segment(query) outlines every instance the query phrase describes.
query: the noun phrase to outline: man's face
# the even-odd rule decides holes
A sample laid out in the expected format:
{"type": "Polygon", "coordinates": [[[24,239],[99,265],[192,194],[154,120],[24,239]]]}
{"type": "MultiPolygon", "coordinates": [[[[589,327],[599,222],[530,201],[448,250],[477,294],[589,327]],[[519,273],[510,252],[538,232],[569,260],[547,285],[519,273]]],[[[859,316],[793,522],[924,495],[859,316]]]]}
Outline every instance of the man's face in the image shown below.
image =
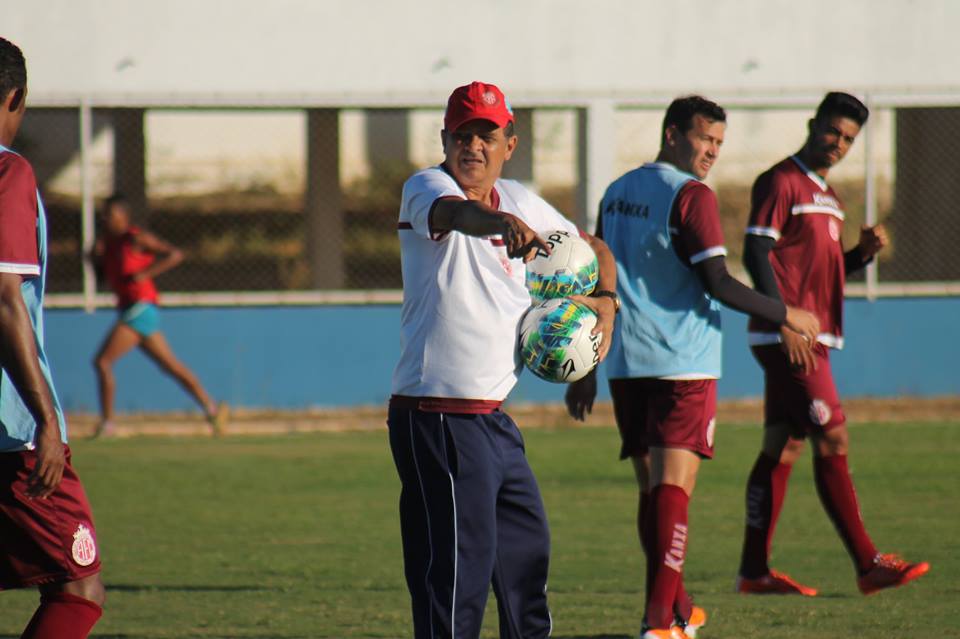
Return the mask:
{"type": "Polygon", "coordinates": [[[809,137],[807,143],[808,157],[815,166],[811,168],[831,168],[843,159],[853,144],[860,130],[860,125],[855,121],[849,118],[841,116],[831,116],[818,120],[811,120],[809,127],[809,137]]]}
{"type": "Polygon", "coordinates": [[[678,169],[692,174],[701,179],[705,179],[719,155],[720,149],[724,139],[726,124],[722,122],[710,120],[699,114],[694,114],[690,129],[683,133],[673,126],[667,129],[667,141],[673,144],[673,155],[678,169]]]}
{"type": "Polygon", "coordinates": [[[500,176],[504,162],[510,158],[517,142],[517,136],[506,137],[503,128],[498,128],[496,124],[487,120],[472,120],[463,124],[454,132],[442,131],[442,139],[446,166],[462,187],[470,187],[490,185],[500,176]]]}

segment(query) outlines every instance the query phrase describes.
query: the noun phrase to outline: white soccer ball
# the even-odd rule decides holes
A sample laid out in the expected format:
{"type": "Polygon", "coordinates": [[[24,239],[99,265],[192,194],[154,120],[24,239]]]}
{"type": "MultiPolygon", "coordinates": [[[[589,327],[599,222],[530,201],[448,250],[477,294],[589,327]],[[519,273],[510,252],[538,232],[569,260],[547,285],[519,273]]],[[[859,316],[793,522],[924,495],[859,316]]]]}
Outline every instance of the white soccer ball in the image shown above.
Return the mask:
{"type": "Polygon", "coordinates": [[[526,284],[534,301],[566,297],[572,295],[589,295],[594,289],[598,280],[599,271],[597,258],[592,248],[583,238],[564,230],[557,230],[542,236],[551,249],[550,254],[540,248],[533,259],[526,264],[526,284]]]}
{"type": "Polygon", "coordinates": [[[531,307],[521,321],[519,345],[521,357],[526,366],[537,376],[550,382],[567,383],[579,380],[595,368],[599,361],[599,350],[602,334],[590,335],[597,322],[597,316],[590,308],[567,298],[549,299],[531,307]]]}

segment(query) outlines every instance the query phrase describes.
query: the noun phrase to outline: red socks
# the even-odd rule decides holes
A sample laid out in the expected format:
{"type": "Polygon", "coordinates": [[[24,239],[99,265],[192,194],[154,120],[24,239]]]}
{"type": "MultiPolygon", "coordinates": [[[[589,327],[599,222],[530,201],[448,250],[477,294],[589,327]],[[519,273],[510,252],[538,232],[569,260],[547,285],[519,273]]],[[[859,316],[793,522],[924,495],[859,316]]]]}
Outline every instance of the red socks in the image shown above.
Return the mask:
{"type": "MultiPolygon", "coordinates": [[[[656,570],[658,562],[652,560],[655,555],[655,539],[656,533],[654,519],[649,516],[652,499],[649,492],[641,492],[637,525],[642,547],[646,558],[645,606],[648,602],[652,593],[656,570]]],[[[686,621],[692,613],[693,603],[685,589],[682,578],[678,583],[674,608],[675,614],[686,621]]]]}
{"type": "Polygon", "coordinates": [[[655,569],[652,587],[649,592],[646,613],[647,622],[651,628],[662,629],[670,628],[674,620],[674,605],[678,593],[682,587],[682,568],[685,558],[688,531],[687,526],[687,517],[689,497],[680,486],[661,484],[653,489],[651,495],[650,514],[655,523],[649,528],[655,531],[655,553],[648,565],[652,563],[655,569]]]}
{"type": "Polygon", "coordinates": [[[67,593],[57,593],[42,596],[40,605],[21,636],[21,639],[85,639],[102,614],[102,609],[92,601],[67,593]]]}
{"type": "Polygon", "coordinates": [[[817,491],[824,507],[834,524],[855,564],[860,575],[864,574],[872,568],[877,551],[866,531],[861,516],[857,499],[848,468],[847,455],[836,455],[825,457],[814,457],[814,472],[817,491]]]}
{"type": "Polygon", "coordinates": [[[780,463],[774,459],[762,453],[757,458],[747,483],[746,504],[746,522],[740,569],[740,576],[756,579],[769,573],[768,561],[774,532],[784,500],[792,465],[780,463]]]}
{"type": "Polygon", "coordinates": [[[652,497],[649,492],[641,492],[637,526],[641,544],[646,560],[645,605],[649,602],[656,570],[656,562],[652,560],[655,553],[655,540],[656,532],[654,527],[654,519],[651,515],[651,507],[652,497]]]}

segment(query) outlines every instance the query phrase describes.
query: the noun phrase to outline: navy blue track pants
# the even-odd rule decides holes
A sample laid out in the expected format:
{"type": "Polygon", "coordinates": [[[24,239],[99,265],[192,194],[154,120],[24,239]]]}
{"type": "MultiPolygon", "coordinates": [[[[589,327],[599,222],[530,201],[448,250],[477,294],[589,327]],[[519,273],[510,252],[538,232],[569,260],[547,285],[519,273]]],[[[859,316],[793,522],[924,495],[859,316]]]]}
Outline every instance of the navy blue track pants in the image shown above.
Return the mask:
{"type": "Polygon", "coordinates": [[[500,411],[485,415],[436,413],[391,407],[388,420],[391,449],[401,482],[400,513],[406,582],[411,594],[415,639],[474,639],[479,636],[490,583],[497,597],[501,638],[536,639],[549,636],[552,627],[545,594],[549,559],[549,530],[537,483],[526,459],[522,437],[512,418],[500,411]]]}

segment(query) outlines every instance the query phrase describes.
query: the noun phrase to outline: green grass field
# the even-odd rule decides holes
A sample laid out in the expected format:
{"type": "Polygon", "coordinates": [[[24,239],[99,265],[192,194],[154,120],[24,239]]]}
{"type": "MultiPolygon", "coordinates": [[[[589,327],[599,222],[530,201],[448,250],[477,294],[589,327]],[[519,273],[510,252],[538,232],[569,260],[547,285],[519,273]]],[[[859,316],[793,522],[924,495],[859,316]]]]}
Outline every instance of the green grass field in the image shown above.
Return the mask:
{"type": "MultiPolygon", "coordinates": [[[[93,501],[110,600],[95,637],[331,637],[407,637],[411,635],[396,509],[399,487],[384,431],[210,440],[143,438],[74,443],[74,460],[93,501]]],[[[688,589],[711,616],[701,637],[871,638],[960,637],[960,603],[957,494],[960,487],[960,423],[853,425],[851,465],[869,530],[881,549],[932,562],[932,572],[912,585],[866,598],[857,593],[852,565],[817,500],[809,462],[796,467],[775,545],[774,565],[822,591],[817,599],[739,596],[731,593],[741,540],[744,482],[753,461],[760,434],[758,426],[724,425],[718,429],[717,460],[704,465],[691,509],[691,534],[685,571],[688,589]]],[[[613,428],[526,431],[528,454],[540,480],[552,529],[553,551],[550,586],[555,638],[635,638],[641,616],[643,560],[634,532],[636,492],[629,464],[615,461],[618,438],[613,428]]],[[[0,637],[17,637],[36,605],[34,591],[0,593],[0,637]]],[[[496,637],[495,608],[491,597],[483,637],[496,637]]]]}

